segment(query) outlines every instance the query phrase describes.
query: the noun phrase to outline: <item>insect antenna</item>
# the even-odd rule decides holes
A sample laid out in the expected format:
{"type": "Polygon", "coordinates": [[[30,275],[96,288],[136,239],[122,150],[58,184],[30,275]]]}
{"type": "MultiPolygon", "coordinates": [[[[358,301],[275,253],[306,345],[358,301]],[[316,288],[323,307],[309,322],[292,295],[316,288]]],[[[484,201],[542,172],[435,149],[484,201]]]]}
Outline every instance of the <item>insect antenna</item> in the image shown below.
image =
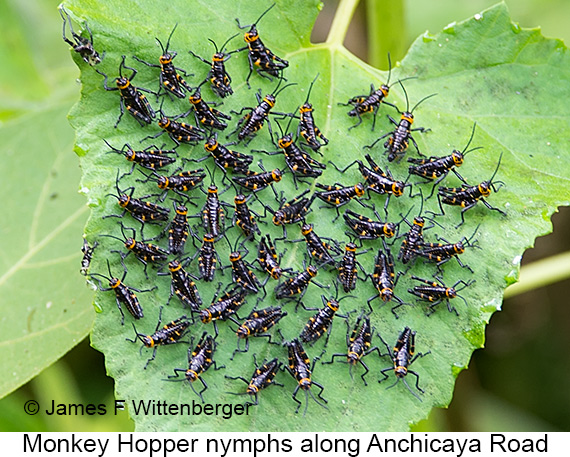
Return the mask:
{"type": "Polygon", "coordinates": [[[413,79],[418,79],[418,77],[416,76],[409,76],[411,77],[407,77],[400,79],[394,83],[391,87],[396,84],[401,83],[401,82],[413,79]]]}
{"type": "Polygon", "coordinates": [[[279,89],[281,83],[285,78],[282,77],[282,73],[284,72],[281,72],[281,77],[278,78],[278,83],[273,93],[271,94],[275,97],[283,90],[288,87],[293,85],[297,85],[297,83],[290,83],[279,89]]]}
{"type": "Polygon", "coordinates": [[[128,227],[125,227],[121,220],[120,222],[121,230],[121,232],[122,234],[125,239],[128,238],[125,234],[125,230],[129,230],[132,231],[132,236],[130,237],[134,239],[136,235],[136,231],[132,228],[128,227]]]}
{"type": "Polygon", "coordinates": [[[413,113],[413,112],[421,103],[430,98],[437,95],[437,93],[435,93],[430,95],[429,95],[425,97],[416,103],[416,105],[412,108],[411,112],[413,113]]]}
{"type": "MultiPolygon", "coordinates": [[[[465,306],[470,306],[467,304],[467,300],[460,295],[456,293],[455,296],[461,298],[461,301],[462,299],[464,304],[465,302],[465,306]]],[[[462,290],[466,288],[469,284],[473,284],[471,283],[467,283],[460,289],[455,289],[455,292],[459,291],[457,290],[462,290]]]]}
{"type": "Polygon", "coordinates": [[[405,96],[406,102],[406,112],[409,112],[409,99],[406,91],[404,86],[400,80],[399,82],[400,86],[401,86],[405,96]]]}
{"type": "Polygon", "coordinates": [[[304,414],[304,417],[306,413],[308,408],[308,396],[309,394],[316,403],[326,409],[328,409],[328,407],[323,403],[319,402],[312,392],[311,389],[306,389],[308,390],[305,390],[306,401],[306,405],[303,416],[304,414]]]}
{"type": "MultiPolygon", "coordinates": [[[[230,246],[231,249],[234,249],[230,252],[241,252],[241,250],[242,248],[243,250],[245,241],[247,241],[247,238],[245,238],[240,244],[240,241],[243,235],[241,232],[240,234],[236,239],[233,248],[230,246]]],[[[248,250],[246,249],[245,249],[246,251],[248,250]]]]}
{"type": "Polygon", "coordinates": [[[137,181],[141,182],[145,182],[152,181],[157,183],[159,182],[158,175],[154,170],[149,174],[145,174],[141,169],[138,169],[138,170],[141,174],[147,178],[146,180],[138,180],[137,178],[137,181]]]}
{"type": "Polygon", "coordinates": [[[404,378],[397,378],[396,382],[387,388],[388,389],[392,388],[393,387],[402,379],[402,381],[409,391],[421,402],[422,402],[422,400],[409,386],[404,378]]]}
{"type": "Polygon", "coordinates": [[[479,147],[473,148],[467,151],[467,149],[471,143],[472,139],[473,139],[477,123],[475,122],[474,122],[472,130],[471,135],[468,142],[464,148],[461,152],[464,156],[468,154],[468,153],[478,149],[482,149],[482,147],[479,147]]]}
{"type": "Polygon", "coordinates": [[[162,44],[162,43],[159,38],[155,37],[156,41],[158,42],[160,46],[162,51],[162,55],[165,55],[166,53],[167,52],[162,44]]]}
{"type": "Polygon", "coordinates": [[[121,191],[118,185],[119,177],[120,170],[118,168],[117,173],[115,185],[117,193],[117,195],[110,193],[109,193],[104,196],[113,196],[119,200],[120,200],[121,191]]]}
{"type": "Polygon", "coordinates": [[[176,23],[174,27],[169,36],[166,46],[166,48],[162,47],[162,44],[158,38],[155,39],[159,42],[163,50],[163,54],[167,54],[170,42],[170,41],[178,25],[178,23],[176,23]]]}
{"type": "Polygon", "coordinates": [[[114,153],[123,154],[123,151],[116,148],[111,145],[104,139],[105,144],[112,150],[106,152],[108,153],[106,154],[110,153],[114,153]]]}
{"type": "Polygon", "coordinates": [[[500,187],[499,187],[496,189],[495,190],[494,183],[502,184],[501,185],[501,186],[505,186],[505,183],[502,181],[497,181],[493,182],[493,179],[497,173],[500,165],[503,153],[502,151],[501,153],[496,168],[494,172],[489,181],[488,181],[493,188],[493,189],[496,193],[497,191],[500,187]]]}
{"type": "Polygon", "coordinates": [[[123,54],[121,64],[119,66],[119,74],[122,79],[123,77],[122,72],[122,68],[124,67],[126,68],[125,62],[126,56],[124,55],[123,54]]]}
{"type": "MultiPolygon", "coordinates": [[[[213,44],[215,49],[215,53],[218,54],[219,52],[219,50],[216,43],[215,42],[215,41],[209,38],[208,37],[208,41],[209,41],[213,44]]],[[[234,35],[235,36],[238,34],[234,35]]]]}
{"type": "Polygon", "coordinates": [[[287,134],[289,132],[289,128],[294,117],[292,116],[290,116],[290,118],[287,124],[285,131],[282,128],[280,123],[276,120],[277,123],[281,134],[281,138],[284,138],[287,134]]]}
{"type": "MultiPolygon", "coordinates": [[[[388,78],[386,84],[386,86],[391,87],[389,83],[390,82],[391,74],[391,68],[392,68],[391,64],[391,60],[390,53],[388,53],[388,59],[389,67],[388,78]]],[[[400,79],[393,84],[395,84],[400,83],[407,80],[413,79],[417,79],[417,76],[411,76],[401,79],[400,79]]]]}
{"type": "Polygon", "coordinates": [[[277,3],[273,3],[267,10],[265,10],[253,24],[245,25],[240,25],[239,21],[236,17],[236,21],[238,22],[238,26],[240,29],[244,29],[250,27],[255,27],[259,21],[263,18],[263,16],[273,8],[276,4],[277,3]]]}
{"type": "Polygon", "coordinates": [[[457,293],[458,292],[472,285],[475,281],[476,280],[471,280],[467,282],[465,282],[461,280],[460,279],[453,287],[455,291],[455,296],[459,298],[464,302],[467,307],[468,305],[468,304],[465,298],[457,293]],[[455,285],[456,285],[461,282],[462,284],[463,285],[459,288],[455,288],[455,285]]]}
{"type": "Polygon", "coordinates": [[[117,240],[122,242],[126,242],[126,238],[124,239],[120,239],[120,238],[113,235],[107,234],[103,234],[99,236],[108,237],[109,237],[117,240]]]}
{"type": "Polygon", "coordinates": [[[435,93],[425,97],[416,103],[416,105],[411,109],[413,110],[409,110],[409,99],[407,93],[403,84],[402,83],[403,80],[399,80],[398,82],[402,88],[403,91],[405,96],[406,102],[406,112],[413,113],[414,110],[424,101],[436,95],[438,94],[436,93],[435,93]]]}
{"type": "MultiPolygon", "coordinates": [[[[351,364],[349,363],[349,374],[352,380],[354,380],[353,374],[352,371],[353,364],[351,364]]],[[[344,363],[348,363],[347,361],[341,361],[344,363]]]]}
{"type": "Polygon", "coordinates": [[[321,73],[317,73],[317,74],[311,83],[309,87],[309,92],[308,90],[307,96],[305,102],[305,104],[307,104],[309,100],[310,94],[312,90],[314,84],[318,78],[320,74],[321,73]]]}
{"type": "Polygon", "coordinates": [[[196,395],[200,397],[199,398],[203,400],[203,398],[201,394],[202,393],[198,393],[193,386],[193,383],[190,383],[190,386],[196,395]]]}
{"type": "Polygon", "coordinates": [[[211,183],[215,186],[216,186],[215,179],[215,173],[217,169],[217,167],[214,167],[214,169],[213,173],[209,167],[205,167],[210,177],[211,183]]]}
{"type": "MultiPolygon", "coordinates": [[[[120,220],[121,232],[124,238],[125,239],[121,241],[124,241],[126,243],[129,238],[134,241],[136,234],[136,230],[130,227],[125,227],[122,222],[120,220]],[[129,230],[132,232],[132,236],[130,237],[126,236],[125,231],[125,230],[129,230]]],[[[112,235],[101,235],[103,236],[107,236],[119,239],[119,238],[111,236],[112,235]]]]}
{"type": "Polygon", "coordinates": [[[468,150],[469,151],[462,152],[462,155],[465,156],[469,153],[476,150],[483,149],[483,147],[481,146],[477,147],[475,147],[468,150]]]}
{"type": "MultiPolygon", "coordinates": [[[[232,40],[240,34],[238,33],[236,33],[226,40],[222,46],[218,49],[217,45],[212,39],[208,38],[208,42],[209,41],[213,44],[215,48],[216,54],[223,53],[223,51],[226,45],[232,40]]],[[[228,55],[234,52],[236,51],[231,51],[233,52],[229,52],[228,55]]]]}
{"type": "Polygon", "coordinates": [[[249,392],[242,392],[238,393],[234,392],[229,392],[227,391],[224,393],[238,396],[249,395],[255,398],[255,403],[252,404],[254,405],[258,405],[258,399],[257,394],[253,395],[248,393],[249,392]]]}
{"type": "MultiPolygon", "coordinates": [[[[290,83],[284,86],[272,95],[276,96],[282,91],[286,88],[292,86],[297,85],[297,83],[290,83]]],[[[282,80],[281,78],[280,81],[282,80]]]]}
{"type": "MultiPolygon", "coordinates": [[[[90,273],[89,276],[91,277],[95,276],[96,277],[98,276],[110,282],[112,281],[113,277],[112,273],[111,273],[109,260],[107,258],[107,266],[109,274],[109,276],[105,276],[104,274],[98,273],[90,273]]],[[[101,286],[100,280],[96,280],[99,282],[100,286],[101,286]]]]}
{"type": "MultiPolygon", "coordinates": [[[[159,44],[161,48],[162,52],[162,55],[165,55],[167,53],[168,45],[168,43],[166,49],[165,48],[159,38],[155,37],[155,39],[159,44]]],[[[170,36],[169,39],[170,41],[170,36]]],[[[176,29],[176,26],[175,27],[176,29]]]]}
{"type": "MultiPolygon", "coordinates": [[[[285,135],[285,134],[283,130],[281,125],[277,119],[276,122],[278,126],[281,136],[282,139],[285,135]]],[[[288,125],[289,127],[289,124],[288,125]]]]}
{"type": "MultiPolygon", "coordinates": [[[[124,262],[124,256],[123,254],[119,252],[120,260],[122,266],[124,271],[121,279],[121,283],[123,282],[127,274],[127,270],[128,271],[124,262]]],[[[109,273],[112,276],[111,274],[109,262],[107,259],[107,265],[109,273]]]]}
{"type": "Polygon", "coordinates": [[[240,34],[238,33],[236,33],[226,40],[222,46],[221,46],[220,50],[222,53],[224,49],[227,44],[232,40],[240,34]]]}
{"type": "Polygon", "coordinates": [[[467,302],[464,297],[458,294],[455,296],[459,298],[465,303],[466,306],[468,306],[467,302]]]}
{"type": "Polygon", "coordinates": [[[113,276],[111,272],[110,265],[110,263],[108,259],[107,258],[106,264],[107,262],[107,268],[109,273],[109,277],[112,278],[113,276]]]}
{"type": "MultiPolygon", "coordinates": [[[[397,225],[401,224],[408,216],[414,207],[412,206],[405,215],[400,214],[402,217],[400,221],[395,225],[397,225]]],[[[379,215],[377,215],[377,216],[380,220],[379,215]]],[[[421,215],[421,210],[420,213],[421,215]]]]}
{"type": "Polygon", "coordinates": [[[391,58],[390,53],[389,51],[387,56],[388,58],[389,69],[388,74],[388,78],[386,84],[388,86],[389,86],[391,75],[391,67],[392,69],[391,62],[391,58]]]}
{"type": "MultiPolygon", "coordinates": [[[[420,209],[417,217],[421,217],[423,209],[423,206],[424,202],[422,189],[420,187],[419,191],[420,197],[420,209]]],[[[409,214],[409,210],[408,213],[405,215],[409,214]]]]}
{"type": "MultiPolygon", "coordinates": [[[[126,338],[124,339],[130,342],[134,343],[138,342],[135,340],[139,339],[143,344],[144,345],[145,343],[143,336],[147,336],[138,332],[133,322],[132,325],[135,332],[135,338],[133,339],[126,338]]],[[[139,352],[140,355],[142,355],[142,351],[144,347],[144,346],[141,346],[139,352]]]]}

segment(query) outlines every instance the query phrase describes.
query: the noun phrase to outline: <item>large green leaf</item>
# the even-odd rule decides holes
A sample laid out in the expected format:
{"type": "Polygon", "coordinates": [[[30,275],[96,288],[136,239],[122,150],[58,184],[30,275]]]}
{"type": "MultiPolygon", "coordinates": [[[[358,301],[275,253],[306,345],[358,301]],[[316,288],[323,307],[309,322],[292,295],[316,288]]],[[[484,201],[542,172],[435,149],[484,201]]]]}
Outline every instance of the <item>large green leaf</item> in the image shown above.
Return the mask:
{"type": "Polygon", "coordinates": [[[83,198],[77,192],[80,173],[72,154],[74,134],[66,119],[66,113],[76,97],[77,86],[68,83],[78,71],[68,58],[69,53],[55,29],[61,25],[56,2],[49,1],[26,8],[23,2],[2,2],[0,20],[4,38],[0,44],[0,58],[7,63],[0,71],[0,139],[3,199],[2,208],[5,220],[0,229],[1,264],[0,269],[0,346],[4,352],[0,366],[4,374],[0,383],[1,398],[32,378],[67,352],[87,335],[93,323],[94,314],[90,306],[92,295],[79,274],[81,236],[88,212],[83,198]]]}
{"type": "MultiPolygon", "coordinates": [[[[431,128],[430,133],[413,133],[423,153],[443,156],[466,145],[474,121],[478,126],[472,145],[485,148],[470,154],[460,172],[471,184],[490,178],[502,153],[502,162],[496,177],[507,185],[489,197],[489,203],[507,212],[506,218],[480,204],[466,214],[467,222],[458,229],[459,209],[447,207],[445,216],[437,219],[442,226],[426,231],[426,238],[434,242],[438,234],[454,242],[477,231],[479,249],[468,248],[462,259],[474,269],[474,276],[453,261],[445,266],[445,283],[474,278],[476,283],[462,292],[469,306],[458,303],[459,317],[447,312],[444,304],[432,317],[425,317],[425,305],[404,306],[397,321],[388,308],[375,301],[372,322],[391,345],[406,324],[417,331],[416,350],[432,354],[416,361],[412,368],[419,373],[425,393],[420,403],[401,383],[389,390],[376,383],[380,369],[391,366],[389,358],[367,357],[369,387],[359,379],[363,367],[356,367],[353,381],[345,364],[317,365],[312,378],[324,385],[329,410],[323,410],[309,398],[307,417],[294,413],[296,404],[289,398],[297,383],[286,373],[277,376],[286,388],[273,387],[260,393],[260,404],[247,415],[225,420],[220,416],[136,415],[130,401],[163,400],[172,403],[200,402],[187,384],[163,382],[174,368],[186,368],[186,344],[159,348],[156,360],[143,370],[149,352],[123,340],[133,336],[129,315],[122,327],[112,292],[99,292],[95,304],[100,310],[92,337],[93,345],[105,353],[109,374],[115,378],[117,398],[126,399],[139,430],[402,430],[426,416],[433,406],[446,406],[451,400],[456,375],[468,364],[472,350],[483,346],[485,326],[491,314],[500,307],[503,288],[516,280],[522,253],[538,235],[550,230],[549,217],[559,204],[568,204],[570,190],[561,184],[569,175],[567,153],[568,92],[563,83],[570,68],[566,48],[558,41],[544,39],[536,30],[523,30],[512,24],[504,5],[499,5],[438,35],[419,37],[399,67],[392,70],[391,81],[414,75],[405,85],[412,105],[429,94],[438,93],[416,110],[416,125],[431,128]]],[[[284,76],[299,86],[287,88],[278,97],[276,111],[294,111],[305,98],[311,79],[320,74],[311,96],[318,124],[331,141],[323,150],[325,157],[342,166],[363,155],[362,147],[391,129],[381,106],[376,132],[370,132],[371,119],[347,133],[354,120],[346,116],[347,108],[336,105],[368,90],[371,81],[377,86],[389,76],[359,61],[342,47],[343,33],[355,2],[342,2],[328,42],[317,46],[309,43],[310,28],[318,12],[316,2],[282,1],[258,24],[265,44],[291,63],[284,76]]],[[[196,1],[190,10],[184,1],[172,0],[167,6],[151,3],[107,6],[88,0],[68,1],[67,8],[81,19],[87,19],[107,57],[99,67],[113,79],[123,53],[155,62],[160,52],[153,39],[166,40],[175,23],[179,24],[170,46],[179,53],[175,63],[197,75],[187,80],[194,85],[205,77],[208,68],[185,53],[188,48],[205,57],[213,53],[208,37],[220,44],[237,31],[234,17],[249,24],[268,6],[265,2],[246,2],[196,1]]],[[[117,254],[108,252],[121,247],[119,242],[98,235],[119,233],[117,221],[101,217],[119,212],[115,198],[104,195],[113,191],[117,167],[126,172],[130,167],[120,156],[107,155],[103,139],[120,148],[125,141],[135,146],[144,136],[159,132],[156,124],[142,129],[128,113],[114,130],[119,104],[118,94],[103,91],[101,76],[82,64],[83,97],[70,116],[78,135],[76,148],[84,170],[83,187],[87,190],[92,213],[86,229],[90,240],[100,242],[91,271],[106,274],[106,259],[110,259],[114,276],[122,273],[117,254]]],[[[215,359],[225,370],[210,370],[202,376],[210,388],[203,394],[208,403],[236,403],[236,399],[225,392],[244,392],[245,384],[225,379],[223,374],[248,377],[253,370],[252,353],[260,359],[277,356],[286,363],[286,349],[258,340],[251,341],[249,354],[238,354],[233,362],[229,360],[237,339],[230,327],[222,322],[215,359]]],[[[156,284],[159,290],[138,295],[146,312],[136,329],[149,334],[154,330],[159,308],[169,296],[168,277],[145,279],[141,266],[133,257],[127,259],[127,284],[141,288],[156,284]]],[[[252,91],[243,83],[248,71],[245,53],[234,55],[227,64],[236,93],[219,108],[226,112],[255,104],[254,90],[261,86],[263,95],[275,89],[275,84],[252,75],[252,91]]],[[[335,213],[316,204],[307,219],[321,235],[345,241],[344,225],[332,222],[335,213]]],[[[279,324],[287,340],[296,336],[312,313],[285,305],[289,315],[279,324]]],[[[352,297],[341,302],[341,311],[363,308],[374,290],[370,282],[360,283],[352,297]]],[[[390,201],[389,219],[395,221],[410,210],[413,217],[419,210],[419,198],[390,201]]],[[[354,167],[341,175],[330,166],[318,181],[329,185],[336,181],[349,185],[362,179],[354,167]]],[[[344,322],[335,323],[325,356],[346,351],[344,322]]],[[[278,250],[288,249],[282,264],[300,270],[304,245],[279,243],[278,250]]],[[[137,65],[136,86],[157,89],[157,71],[137,65]]],[[[137,182],[137,172],[121,181],[121,187],[136,186],[136,196],[156,192],[152,185],[137,182]]],[[[248,148],[274,150],[264,126],[248,148]]],[[[171,115],[187,110],[188,102],[164,100],[164,110],[171,115]]],[[[414,284],[408,275],[399,281],[395,292],[406,301],[412,301],[406,290],[414,284]]],[[[371,250],[358,258],[370,272],[378,242],[364,243],[371,250]]],[[[163,321],[174,319],[185,311],[175,299],[164,311],[163,321]]],[[[275,187],[290,198],[297,194],[289,174],[275,187]]],[[[311,284],[304,300],[309,306],[319,306],[321,290],[311,284]]],[[[418,260],[410,273],[430,278],[435,269],[418,260]]],[[[180,154],[197,158],[205,154],[202,147],[181,146],[180,154]]],[[[216,283],[198,285],[205,302],[210,302],[216,283]]],[[[268,168],[284,166],[280,157],[259,156],[268,168]]],[[[389,98],[404,110],[403,92],[395,86],[389,98]]],[[[407,175],[406,161],[389,166],[398,178],[407,175]]],[[[334,275],[321,269],[317,280],[332,286],[334,275]]],[[[217,243],[223,265],[229,263],[226,242],[217,243]]],[[[258,196],[275,208],[276,203],[270,190],[263,190],[258,196]]],[[[323,341],[305,349],[311,357],[321,354],[323,341]]],[[[383,168],[386,164],[380,147],[371,152],[383,168]]],[[[212,327],[196,324],[190,334],[195,337],[212,327]]],[[[282,231],[270,223],[261,227],[276,237],[282,231]]],[[[438,210],[435,197],[424,204],[424,210],[438,210]]],[[[271,281],[263,305],[273,304],[271,281]]],[[[296,226],[288,228],[290,240],[301,236],[296,226]]],[[[242,316],[252,308],[256,299],[250,298],[242,316]]],[[[230,203],[234,196],[230,190],[221,197],[230,203]]],[[[451,175],[445,185],[458,185],[458,180],[451,175]]],[[[235,240],[238,229],[229,229],[228,238],[235,240]]],[[[203,97],[213,101],[212,92],[204,88],[203,97]]],[[[350,208],[370,214],[352,201],[350,208]]],[[[138,229],[138,224],[127,217],[125,223],[138,229]]],[[[373,196],[373,200],[381,208],[384,199],[373,196]]],[[[218,280],[229,283],[229,271],[218,280]]],[[[145,236],[158,233],[145,227],[145,236]]],[[[242,144],[235,149],[248,153],[242,144]]],[[[196,272],[196,260],[189,269],[196,272]]]]}
{"type": "Polygon", "coordinates": [[[82,340],[91,328],[94,313],[88,305],[92,295],[79,274],[82,241],[80,236],[88,211],[76,189],[79,172],[70,155],[73,143],[73,132],[64,120],[70,105],[69,101],[4,124],[0,130],[0,142],[3,146],[4,177],[0,185],[7,197],[3,200],[3,210],[12,216],[0,228],[0,249],[2,253],[0,272],[0,294],[1,326],[0,347],[3,351],[2,365],[6,374],[0,382],[0,398],[26,382],[60,357],[82,340]],[[21,174],[29,173],[24,188],[22,181],[23,175],[8,174],[8,170],[20,170],[21,174]]]}

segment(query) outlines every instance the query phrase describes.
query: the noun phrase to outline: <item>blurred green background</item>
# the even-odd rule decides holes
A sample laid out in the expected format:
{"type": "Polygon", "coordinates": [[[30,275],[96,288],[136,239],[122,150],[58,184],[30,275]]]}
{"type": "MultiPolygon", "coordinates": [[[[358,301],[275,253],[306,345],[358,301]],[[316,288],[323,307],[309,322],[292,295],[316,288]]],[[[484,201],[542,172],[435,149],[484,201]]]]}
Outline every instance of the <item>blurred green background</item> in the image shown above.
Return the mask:
{"type": "MultiPolygon", "coordinates": [[[[495,313],[487,330],[486,348],[475,352],[469,367],[459,375],[453,400],[448,410],[434,410],[429,418],[416,426],[415,431],[523,431],[570,430],[570,392],[567,388],[570,377],[570,309],[566,302],[570,279],[505,300],[502,313],[495,313]]],[[[79,97],[78,70],[70,57],[69,48],[61,39],[61,19],[57,10],[58,0],[0,0],[0,19],[3,43],[13,49],[22,49],[24,58],[2,55],[5,45],[0,48],[0,121],[9,121],[51,100],[68,100],[70,106],[79,97]]],[[[117,416],[51,417],[47,421],[45,415],[27,416],[23,411],[24,402],[33,398],[44,405],[54,398],[65,398],[66,402],[105,404],[110,408],[113,403],[113,381],[105,375],[103,356],[83,341],[58,362],[12,394],[0,401],[0,431],[132,431],[133,425],[124,413],[117,416]]],[[[374,22],[374,29],[390,30],[393,44],[386,44],[394,61],[401,59],[414,39],[426,31],[437,33],[449,23],[465,19],[496,3],[492,0],[441,0],[429,2],[418,0],[368,0],[381,5],[389,5],[381,22],[374,22]]],[[[569,41],[570,2],[566,0],[507,0],[513,21],[524,27],[541,26],[543,35],[569,41]]],[[[570,209],[563,208],[553,217],[554,233],[538,239],[535,247],[524,254],[523,265],[570,249],[569,225],[570,209]]],[[[368,61],[368,37],[378,35],[367,27],[366,4],[363,0],[356,13],[345,44],[353,53],[368,61]]],[[[323,41],[335,11],[336,1],[327,0],[312,35],[313,42],[323,41]]],[[[77,166],[77,187],[81,172],[77,166]]],[[[70,162],[75,155],[69,150],[70,162]]],[[[68,122],[63,118],[53,122],[68,122]]]]}

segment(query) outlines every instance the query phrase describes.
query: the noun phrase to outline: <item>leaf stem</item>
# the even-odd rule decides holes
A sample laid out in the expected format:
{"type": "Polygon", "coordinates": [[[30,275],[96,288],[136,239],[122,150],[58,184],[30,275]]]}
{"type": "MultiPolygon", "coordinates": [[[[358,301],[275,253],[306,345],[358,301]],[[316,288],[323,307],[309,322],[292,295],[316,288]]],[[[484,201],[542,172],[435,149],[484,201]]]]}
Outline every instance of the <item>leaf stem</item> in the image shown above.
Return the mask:
{"type": "Polygon", "coordinates": [[[406,36],[405,8],[403,0],[366,0],[366,12],[368,44],[368,63],[377,68],[381,67],[387,69],[387,56],[390,52],[392,62],[396,62],[405,56],[405,41],[402,37],[406,36]]]}
{"type": "Polygon", "coordinates": [[[506,289],[504,294],[504,298],[510,298],[528,291],[536,289],[565,279],[570,278],[570,251],[558,255],[552,256],[542,260],[534,262],[521,268],[520,277],[520,281],[506,289]]]}
{"type": "Polygon", "coordinates": [[[357,6],[358,6],[359,0],[340,0],[328,35],[326,40],[326,44],[342,47],[352,18],[357,6]]]}

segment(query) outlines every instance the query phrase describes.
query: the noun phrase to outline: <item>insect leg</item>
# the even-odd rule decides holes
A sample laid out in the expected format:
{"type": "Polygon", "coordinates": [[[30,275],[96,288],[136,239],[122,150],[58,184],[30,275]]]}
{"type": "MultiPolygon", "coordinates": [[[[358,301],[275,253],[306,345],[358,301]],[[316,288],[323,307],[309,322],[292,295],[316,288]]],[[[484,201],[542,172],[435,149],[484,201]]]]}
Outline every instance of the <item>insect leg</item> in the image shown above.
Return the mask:
{"type": "Polygon", "coordinates": [[[467,268],[471,273],[475,273],[474,272],[469,265],[465,264],[463,264],[458,256],[455,256],[456,259],[459,264],[462,268],[467,268]]]}
{"type": "Polygon", "coordinates": [[[365,386],[367,386],[368,385],[365,379],[365,375],[370,371],[368,367],[362,359],[359,359],[360,364],[364,367],[365,371],[361,376],[361,378],[363,381],[365,386]]]}
{"type": "MultiPolygon", "coordinates": [[[[324,403],[328,403],[328,401],[324,398],[322,396],[322,392],[324,391],[324,387],[320,384],[314,381],[312,381],[312,385],[318,386],[320,390],[318,394],[317,393],[317,397],[321,399],[324,403]]],[[[326,405],[320,403],[315,399],[316,402],[322,406],[327,409],[326,405]]]]}
{"type": "Polygon", "coordinates": [[[391,308],[391,312],[392,312],[398,320],[399,316],[395,311],[398,308],[405,305],[411,305],[408,303],[403,302],[400,298],[394,295],[391,297],[399,303],[391,308]]]}
{"type": "Polygon", "coordinates": [[[136,60],[150,67],[158,68],[162,68],[161,67],[160,65],[150,63],[143,60],[134,55],[132,57],[136,60]]]}
{"type": "Polygon", "coordinates": [[[488,209],[497,211],[504,216],[508,215],[503,211],[498,208],[492,206],[485,200],[486,199],[480,198],[480,200],[488,209]]]}
{"type": "Polygon", "coordinates": [[[192,383],[190,385],[193,391],[198,395],[202,402],[202,403],[206,403],[205,402],[202,395],[205,390],[207,390],[208,386],[204,380],[203,381],[202,377],[197,378],[200,380],[203,386],[203,389],[198,392],[195,390],[192,383]]]}
{"type": "MultiPolygon", "coordinates": [[[[346,354],[344,353],[337,353],[333,354],[330,361],[324,361],[320,363],[325,364],[331,364],[333,363],[335,358],[337,357],[341,357],[346,358],[346,354]]],[[[346,363],[346,360],[342,361],[340,361],[346,363]]]]}
{"type": "Polygon", "coordinates": [[[419,376],[416,372],[412,370],[408,370],[409,375],[410,374],[413,374],[416,378],[416,387],[420,392],[425,393],[425,392],[421,387],[420,389],[419,382],[419,376]]]}
{"type": "Polygon", "coordinates": [[[360,115],[360,113],[356,112],[356,115],[358,119],[358,122],[354,125],[348,128],[349,132],[350,130],[358,126],[362,123],[362,119],[360,115]]]}
{"type": "Polygon", "coordinates": [[[155,346],[151,358],[148,359],[143,369],[146,370],[146,369],[148,365],[151,361],[155,360],[156,353],[158,348],[158,346],[155,346]]]}
{"type": "Polygon", "coordinates": [[[415,147],[418,154],[419,155],[422,157],[425,157],[425,155],[420,151],[416,141],[415,140],[411,135],[409,135],[409,139],[411,140],[415,147]]]}
{"type": "Polygon", "coordinates": [[[300,386],[299,383],[294,390],[293,394],[292,395],[293,400],[298,404],[296,409],[295,412],[297,414],[299,410],[302,405],[302,402],[296,398],[296,396],[299,390],[300,386]]]}
{"type": "Polygon", "coordinates": [[[375,146],[378,142],[389,135],[393,133],[394,132],[388,132],[375,140],[372,144],[363,146],[363,149],[370,149],[375,146]]]}
{"type": "Polygon", "coordinates": [[[114,126],[116,129],[124,113],[124,102],[123,97],[120,97],[120,113],[116,122],[114,126]]]}
{"type": "Polygon", "coordinates": [[[384,372],[395,370],[394,369],[394,367],[387,367],[389,368],[382,369],[380,372],[384,377],[378,381],[380,383],[384,381],[390,377],[384,372]]]}
{"type": "Polygon", "coordinates": [[[457,228],[464,224],[465,222],[464,217],[464,213],[468,210],[472,208],[476,205],[477,201],[478,200],[474,200],[473,202],[465,206],[461,211],[461,222],[457,225],[454,227],[457,228]]]}
{"type": "MultiPolygon", "coordinates": [[[[246,78],[246,83],[248,87],[248,89],[251,89],[251,84],[250,86],[249,80],[251,76],[254,66],[252,60],[251,54],[248,50],[248,58],[249,68],[249,72],[246,78]]],[[[247,49],[247,46],[246,48],[243,49],[247,49]]]]}
{"type": "Polygon", "coordinates": [[[242,349],[240,349],[239,345],[241,338],[238,338],[236,351],[234,350],[231,357],[230,356],[230,360],[233,360],[237,352],[238,353],[243,353],[248,352],[249,348],[249,338],[246,338],[245,341],[245,347],[242,351],[242,349]]]}
{"type": "Polygon", "coordinates": [[[170,380],[172,378],[179,378],[179,374],[177,373],[183,372],[181,373],[186,373],[186,369],[176,368],[173,370],[175,374],[174,375],[170,375],[168,376],[168,380],[170,380]]]}

